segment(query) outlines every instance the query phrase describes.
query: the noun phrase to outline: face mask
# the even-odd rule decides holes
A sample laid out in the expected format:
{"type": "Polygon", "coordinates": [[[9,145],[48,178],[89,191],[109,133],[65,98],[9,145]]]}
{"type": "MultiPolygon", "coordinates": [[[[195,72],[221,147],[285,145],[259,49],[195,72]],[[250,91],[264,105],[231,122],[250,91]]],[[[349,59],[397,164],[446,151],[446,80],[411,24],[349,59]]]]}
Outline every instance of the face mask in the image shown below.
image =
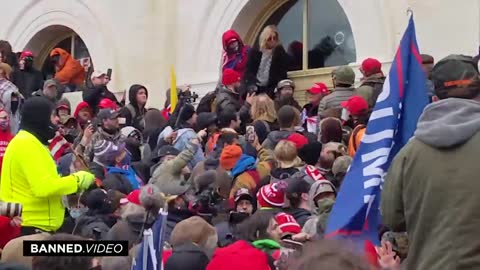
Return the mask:
{"type": "Polygon", "coordinates": [[[333,207],[333,206],[335,203],[335,199],[329,198],[324,198],[316,201],[316,205],[318,206],[318,213],[326,213],[330,212],[333,207]]]}
{"type": "Polygon", "coordinates": [[[71,208],[69,212],[70,216],[74,219],[76,220],[77,219],[82,215],[87,212],[88,209],[86,208],[71,208]]]}

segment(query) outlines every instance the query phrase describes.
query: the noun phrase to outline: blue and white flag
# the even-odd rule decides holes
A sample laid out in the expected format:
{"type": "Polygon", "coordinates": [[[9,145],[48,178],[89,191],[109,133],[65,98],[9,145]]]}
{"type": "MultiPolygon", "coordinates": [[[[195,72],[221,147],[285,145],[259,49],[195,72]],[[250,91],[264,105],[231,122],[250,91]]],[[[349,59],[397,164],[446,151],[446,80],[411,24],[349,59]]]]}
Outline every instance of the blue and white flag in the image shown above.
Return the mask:
{"type": "Polygon", "coordinates": [[[159,270],[163,269],[162,262],[163,249],[165,233],[165,228],[167,221],[167,217],[168,213],[162,210],[158,216],[152,228],[144,231],[144,236],[141,244],[137,254],[132,263],[131,270],[159,270]]]}
{"type": "Polygon", "coordinates": [[[342,185],[328,222],[326,233],[327,237],[346,236],[350,239],[367,240],[378,245],[378,231],[381,221],[379,206],[382,185],[384,177],[394,157],[414,134],[418,119],[429,101],[425,88],[425,75],[422,69],[422,63],[417,44],[413,16],[411,16],[406,30],[397,51],[389,73],[384,84],[382,92],[379,96],[369,120],[364,137],[342,185]]]}

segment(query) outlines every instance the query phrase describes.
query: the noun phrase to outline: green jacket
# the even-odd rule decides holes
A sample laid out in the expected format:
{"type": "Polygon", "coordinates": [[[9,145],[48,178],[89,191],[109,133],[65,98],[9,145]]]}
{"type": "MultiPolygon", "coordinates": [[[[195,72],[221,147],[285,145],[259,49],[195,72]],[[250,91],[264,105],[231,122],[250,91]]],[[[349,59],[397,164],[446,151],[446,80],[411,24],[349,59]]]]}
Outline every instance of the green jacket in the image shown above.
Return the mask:
{"type": "Polygon", "coordinates": [[[480,190],[480,168],[477,158],[480,152],[480,103],[472,100],[450,98],[428,105],[419,120],[415,136],[399,153],[395,158],[385,179],[382,195],[381,207],[383,223],[394,231],[406,231],[409,239],[409,248],[405,269],[429,269],[442,270],[480,269],[480,241],[476,240],[480,234],[480,198],[477,194],[480,190]]]}
{"type": "Polygon", "coordinates": [[[167,195],[179,195],[183,193],[190,188],[190,184],[186,180],[182,172],[184,169],[193,158],[199,146],[192,143],[189,143],[184,150],[173,159],[160,163],[157,167],[153,169],[152,180],[151,178],[150,183],[156,185],[161,191],[167,195]]]}
{"type": "Polygon", "coordinates": [[[378,97],[382,91],[385,78],[382,74],[375,74],[363,80],[362,83],[354,92],[354,95],[358,95],[364,98],[368,103],[370,108],[373,108],[375,104],[378,97]]]}

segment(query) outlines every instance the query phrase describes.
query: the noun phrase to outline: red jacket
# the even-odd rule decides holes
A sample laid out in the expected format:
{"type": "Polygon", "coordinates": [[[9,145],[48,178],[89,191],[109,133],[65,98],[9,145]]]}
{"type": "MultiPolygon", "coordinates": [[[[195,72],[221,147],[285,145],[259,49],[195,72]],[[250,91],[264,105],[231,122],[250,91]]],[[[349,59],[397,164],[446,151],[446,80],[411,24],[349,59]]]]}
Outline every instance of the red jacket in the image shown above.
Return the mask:
{"type": "Polygon", "coordinates": [[[0,249],[3,249],[6,244],[11,240],[20,236],[21,232],[21,231],[20,227],[15,227],[10,225],[10,218],[4,216],[0,216],[0,249]]]}
{"type": "Polygon", "coordinates": [[[3,162],[3,158],[7,147],[10,142],[13,138],[14,136],[9,132],[11,131],[0,131],[0,173],[3,162]]]}
{"type": "Polygon", "coordinates": [[[222,37],[222,41],[224,49],[222,65],[222,72],[226,69],[233,69],[239,73],[243,78],[243,74],[246,68],[248,53],[250,46],[244,45],[242,40],[238,33],[231,29],[225,32],[222,37]],[[228,45],[228,41],[233,40],[231,39],[236,39],[239,43],[239,48],[240,46],[239,52],[232,54],[228,54],[227,52],[228,45]]]}

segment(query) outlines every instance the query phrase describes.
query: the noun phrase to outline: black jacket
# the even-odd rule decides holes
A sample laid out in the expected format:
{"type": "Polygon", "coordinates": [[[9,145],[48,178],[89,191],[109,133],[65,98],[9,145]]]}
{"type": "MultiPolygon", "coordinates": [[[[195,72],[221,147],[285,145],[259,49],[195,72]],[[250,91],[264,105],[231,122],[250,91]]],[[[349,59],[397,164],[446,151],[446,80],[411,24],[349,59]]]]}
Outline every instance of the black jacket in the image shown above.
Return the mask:
{"type": "MultiPolygon", "coordinates": [[[[289,56],[284,49],[283,46],[279,45],[273,51],[272,59],[269,74],[269,81],[266,87],[259,87],[257,93],[267,93],[274,100],[274,91],[279,81],[287,78],[288,65],[290,60],[289,56]]],[[[249,52],[247,60],[247,65],[246,70],[244,74],[242,85],[243,85],[242,89],[244,90],[242,94],[246,95],[246,89],[250,86],[257,85],[257,74],[261,60],[262,56],[262,52],[258,49],[252,48],[249,52]]]]}
{"type": "Polygon", "coordinates": [[[173,251],[171,256],[168,259],[165,265],[165,270],[205,270],[209,262],[208,258],[204,251],[197,246],[192,243],[187,243],[176,247],[173,247],[173,251]]]}
{"type": "Polygon", "coordinates": [[[312,214],[311,213],[311,212],[301,208],[296,208],[298,209],[290,209],[289,212],[295,219],[300,226],[303,227],[312,214]]]}
{"type": "Polygon", "coordinates": [[[242,123],[247,123],[250,119],[250,109],[251,105],[245,101],[242,106],[240,99],[240,95],[224,87],[219,89],[216,99],[216,111],[217,115],[224,111],[229,110],[234,112],[238,112],[242,123]]]}
{"type": "Polygon", "coordinates": [[[16,85],[20,92],[24,97],[24,98],[28,98],[36,91],[43,88],[44,77],[41,72],[33,68],[27,71],[25,70],[16,70],[12,73],[11,78],[11,82],[16,85]]]}
{"type": "Polygon", "coordinates": [[[102,85],[100,86],[95,86],[85,89],[82,94],[83,100],[89,104],[90,108],[92,108],[96,114],[98,111],[98,106],[100,102],[103,98],[107,98],[115,102],[115,103],[119,103],[118,102],[114,94],[108,90],[106,86],[102,85]]]}
{"type": "Polygon", "coordinates": [[[145,108],[141,109],[139,107],[136,98],[137,94],[140,89],[145,89],[148,97],[148,90],[143,85],[135,84],[130,87],[129,92],[129,102],[131,103],[124,107],[120,112],[120,117],[125,118],[125,122],[124,126],[131,126],[143,132],[144,128],[143,119],[147,111],[145,108]],[[132,115],[132,111],[134,111],[134,115],[132,115]]]}

